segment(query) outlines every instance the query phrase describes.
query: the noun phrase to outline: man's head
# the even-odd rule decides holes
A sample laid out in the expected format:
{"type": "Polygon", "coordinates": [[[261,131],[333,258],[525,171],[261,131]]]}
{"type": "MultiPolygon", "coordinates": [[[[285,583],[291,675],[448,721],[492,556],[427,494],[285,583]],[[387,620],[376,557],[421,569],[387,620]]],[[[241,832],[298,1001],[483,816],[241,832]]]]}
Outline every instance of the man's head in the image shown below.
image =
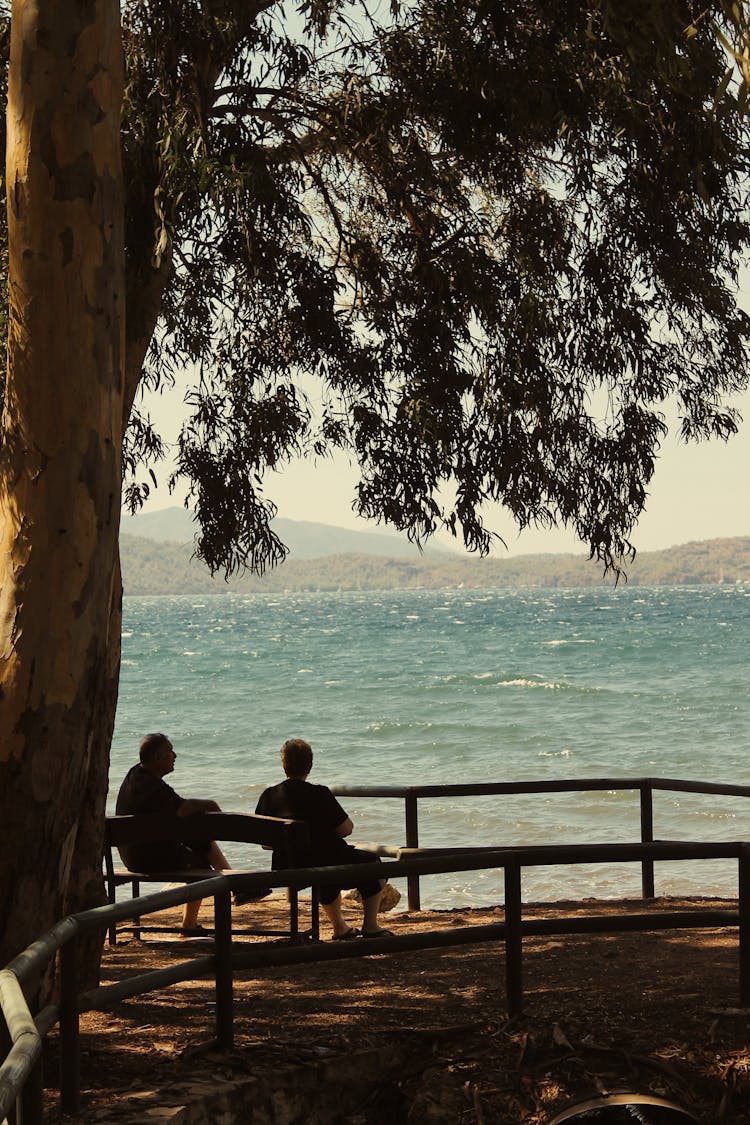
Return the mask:
{"type": "Polygon", "coordinates": [[[291,779],[305,779],[310,772],[313,761],[313,753],[310,744],[301,739],[290,739],[285,742],[280,751],[282,766],[287,777],[291,779]]]}
{"type": "Polygon", "coordinates": [[[176,757],[172,744],[168,737],[162,733],[152,733],[145,736],[140,745],[140,762],[144,769],[158,777],[162,777],[166,774],[173,771],[176,757]]]}

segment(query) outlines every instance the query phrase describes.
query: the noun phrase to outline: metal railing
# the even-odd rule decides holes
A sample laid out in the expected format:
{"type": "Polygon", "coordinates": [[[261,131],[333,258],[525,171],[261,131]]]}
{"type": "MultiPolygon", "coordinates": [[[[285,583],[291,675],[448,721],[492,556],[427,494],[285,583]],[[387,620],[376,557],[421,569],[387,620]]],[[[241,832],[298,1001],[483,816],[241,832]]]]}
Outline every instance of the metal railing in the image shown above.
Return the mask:
{"type": "Polygon", "coordinates": [[[750,1007],[750,842],[717,843],[643,843],[521,847],[437,855],[423,855],[388,863],[305,869],[220,877],[68,916],[0,971],[0,1004],[12,1045],[0,1069],[0,1123],[15,1111],[22,1125],[39,1125],[42,1119],[41,1053],[44,1036],[59,1022],[61,1055],[60,1101],[63,1112],[76,1112],[80,1101],[79,1017],[84,1011],[109,1009],[120,1002],[179,982],[214,977],[215,999],[217,1046],[229,1050],[234,1042],[233,981],[234,970],[339,959],[489,941],[504,943],[507,1005],[510,1017],[523,1011],[522,937],[537,935],[732,926],[738,926],[740,1006],[750,1007]],[[259,944],[242,949],[232,946],[230,890],[253,891],[269,886],[300,889],[332,881],[343,884],[384,875],[389,878],[485,869],[504,869],[504,922],[363,939],[355,943],[323,943],[303,946],[259,944]],[[652,911],[642,914],[524,919],[522,915],[522,870],[528,867],[587,863],[709,859],[734,857],[738,862],[738,908],[724,910],[652,911]],[[92,930],[105,931],[108,925],[210,896],[214,896],[215,934],[214,953],[81,993],[78,978],[79,940],[92,930]],[[60,952],[59,1002],[46,1007],[33,1018],[22,989],[60,952]]]}
{"type": "MultiPolygon", "coordinates": [[[[658,791],[746,797],[750,799],[750,786],[699,782],[657,777],[619,778],[598,778],[435,785],[334,785],[330,787],[336,796],[398,799],[403,800],[406,849],[419,849],[419,801],[434,798],[610,791],[638,791],[640,806],[640,838],[642,843],[654,842],[653,794],[658,791]]],[[[642,898],[653,898],[655,891],[653,858],[644,858],[641,862],[642,898]]],[[[414,875],[407,880],[409,910],[421,910],[420,878],[414,875]]],[[[429,849],[435,852],[452,849],[429,849]]]]}

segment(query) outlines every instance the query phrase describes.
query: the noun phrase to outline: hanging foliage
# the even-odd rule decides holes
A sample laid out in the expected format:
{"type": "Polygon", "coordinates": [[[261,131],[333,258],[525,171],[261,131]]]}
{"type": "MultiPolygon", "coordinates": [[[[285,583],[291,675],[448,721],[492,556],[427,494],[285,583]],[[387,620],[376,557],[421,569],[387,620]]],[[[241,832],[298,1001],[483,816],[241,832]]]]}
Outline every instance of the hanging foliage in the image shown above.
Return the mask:
{"type": "Polygon", "coordinates": [[[178,382],[189,406],[172,483],[187,484],[202,527],[199,551],[213,569],[262,568],[284,554],[268,523],[275,510],[263,483],[292,457],[345,450],[360,469],[354,504],[360,513],[422,538],[446,526],[473,549],[489,549],[488,502],[501,501],[518,526],[566,524],[609,566],[627,553],[665,432],[664,405],[676,402],[685,438],[728,437],[737,427],[731,397],[746,386],[748,319],[736,304],[737,275],[748,241],[745,5],[651,0],[541,3],[537,0],[420,0],[388,7],[332,0],[288,6],[269,1],[130,0],[123,5],[126,70],[123,139],[127,202],[129,436],[125,452],[127,500],[136,509],[147,494],[162,444],[138,406],[140,389],[178,382]]]}

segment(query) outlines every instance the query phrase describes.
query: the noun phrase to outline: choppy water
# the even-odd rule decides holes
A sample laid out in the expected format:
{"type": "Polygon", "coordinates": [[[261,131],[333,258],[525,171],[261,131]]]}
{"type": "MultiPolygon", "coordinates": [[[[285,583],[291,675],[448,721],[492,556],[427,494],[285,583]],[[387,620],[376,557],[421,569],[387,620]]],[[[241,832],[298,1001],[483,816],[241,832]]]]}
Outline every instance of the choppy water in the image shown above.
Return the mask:
{"type": "MultiPolygon", "coordinates": [[[[353,785],[651,776],[750,784],[750,692],[747,671],[750,589],[732,587],[411,592],[126,598],[121,687],[111,769],[111,800],[146,731],[163,729],[173,741],[179,758],[171,783],[183,796],[212,796],[228,811],[253,811],[261,788],[280,779],[278,748],[287,737],[307,737],[317,753],[312,781],[353,785]]],[[[508,844],[636,840],[640,831],[637,794],[615,792],[426,800],[419,805],[421,844],[508,844]]],[[[750,839],[750,799],[661,794],[654,797],[656,838],[750,839]]],[[[526,899],[639,893],[640,871],[633,867],[588,866],[580,869],[540,869],[523,877],[526,899]]],[[[423,881],[423,903],[436,906],[484,904],[499,900],[503,876],[488,872],[435,876],[423,881]]],[[[657,893],[735,893],[737,875],[732,862],[658,866],[657,893]]],[[[403,809],[399,800],[346,799],[358,841],[404,842],[403,809]]],[[[267,852],[235,845],[227,849],[238,865],[267,866],[267,852]]]]}

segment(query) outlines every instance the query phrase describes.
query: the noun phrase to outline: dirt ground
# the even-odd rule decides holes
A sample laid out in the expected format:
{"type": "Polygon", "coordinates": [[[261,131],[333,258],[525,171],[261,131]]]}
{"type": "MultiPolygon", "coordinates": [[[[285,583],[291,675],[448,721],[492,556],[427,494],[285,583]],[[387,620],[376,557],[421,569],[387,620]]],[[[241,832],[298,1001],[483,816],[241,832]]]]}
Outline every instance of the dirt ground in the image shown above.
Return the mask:
{"type": "MultiPolygon", "coordinates": [[[[750,1123],[750,1009],[739,1010],[737,928],[608,935],[572,935],[524,939],[524,1015],[510,1022],[506,1017],[503,946],[489,943],[309,965],[265,969],[241,974],[235,983],[235,1049],[221,1054],[213,1046],[213,983],[208,981],[176,985],[167,990],[121,1003],[113,1013],[89,1013],[82,1017],[82,1113],[61,1119],[51,1089],[50,1120],[72,1122],[134,1122],[168,1119],[153,1108],[174,1084],[191,1080],[208,1088],[215,1079],[278,1073],[280,1066],[308,1070],[326,1062],[330,1082],[338,1059],[342,1064],[396,1047],[399,1060],[354,1108],[343,1104],[339,1115],[315,1118],[348,1125],[395,1125],[399,1122],[545,1125],[575,1100],[625,1090],[647,1092],[676,1102],[705,1125],[750,1123]]],[[[103,983],[211,951],[211,941],[181,941],[169,935],[150,935],[142,942],[124,940],[104,953],[103,983]]],[[[502,909],[389,914],[386,922],[396,934],[502,920],[502,909]]],[[[588,902],[524,906],[524,917],[620,911],[643,912],[643,902],[588,902]]],[[[279,925],[286,903],[276,897],[235,911],[235,923],[279,925]]],[[[654,902],[654,909],[711,906],[710,900],[667,900],[654,902]]],[[[53,1077],[56,1045],[53,1038],[47,1075],[53,1077]]],[[[204,908],[203,923],[210,925],[210,911],[204,908]]],[[[173,912],[158,916],[175,924],[173,912]]]]}

